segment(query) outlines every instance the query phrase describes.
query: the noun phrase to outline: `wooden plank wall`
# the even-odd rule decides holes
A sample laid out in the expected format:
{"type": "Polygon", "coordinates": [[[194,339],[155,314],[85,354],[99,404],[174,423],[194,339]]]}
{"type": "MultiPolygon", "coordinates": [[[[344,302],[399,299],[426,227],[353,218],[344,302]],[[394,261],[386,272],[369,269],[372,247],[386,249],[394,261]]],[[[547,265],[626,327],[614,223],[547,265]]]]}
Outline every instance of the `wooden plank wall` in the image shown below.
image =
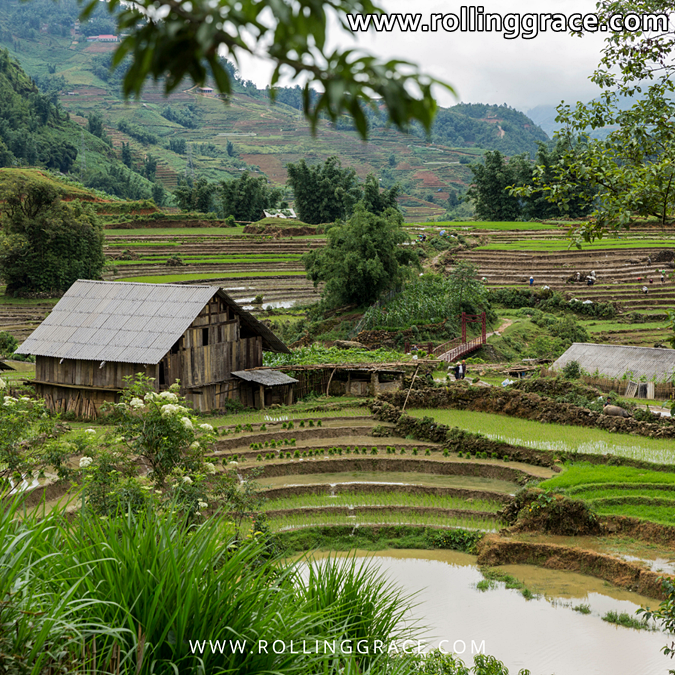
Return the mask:
{"type": "Polygon", "coordinates": [[[241,327],[239,317],[220,297],[214,296],[180,339],[176,348],[163,359],[165,378],[164,388],[178,379],[183,387],[200,387],[230,380],[232,371],[244,370],[262,365],[262,336],[241,339],[241,327]],[[207,339],[204,345],[205,330],[207,339]]]}
{"type": "Polygon", "coordinates": [[[120,396],[114,392],[82,390],[48,385],[36,384],[36,393],[39,398],[44,398],[47,408],[52,411],[60,413],[71,413],[79,418],[94,419],[100,415],[100,409],[104,402],[116,402],[120,396]]]}
{"type": "Polygon", "coordinates": [[[36,380],[41,381],[73,385],[119,389],[124,386],[124,377],[140,372],[150,376],[154,376],[154,366],[148,366],[144,364],[136,364],[113,362],[107,363],[100,369],[100,361],[89,361],[69,359],[61,359],[52,357],[36,356],[36,380]]]}

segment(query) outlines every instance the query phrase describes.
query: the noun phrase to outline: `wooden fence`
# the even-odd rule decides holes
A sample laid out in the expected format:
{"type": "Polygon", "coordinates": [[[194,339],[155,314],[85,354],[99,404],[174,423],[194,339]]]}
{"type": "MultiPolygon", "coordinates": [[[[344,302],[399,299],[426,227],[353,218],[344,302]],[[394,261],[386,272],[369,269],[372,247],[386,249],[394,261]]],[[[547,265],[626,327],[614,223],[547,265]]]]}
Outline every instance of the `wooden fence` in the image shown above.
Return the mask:
{"type": "MultiPolygon", "coordinates": [[[[595,377],[588,375],[582,375],[580,379],[583,383],[593,386],[606,393],[614,391],[620,395],[632,398],[641,398],[661,400],[672,399],[675,395],[675,387],[672,382],[659,383],[653,382],[636,382],[628,380],[600,377],[595,377]]],[[[541,369],[541,375],[554,377],[560,374],[557,370],[541,369]]]]}

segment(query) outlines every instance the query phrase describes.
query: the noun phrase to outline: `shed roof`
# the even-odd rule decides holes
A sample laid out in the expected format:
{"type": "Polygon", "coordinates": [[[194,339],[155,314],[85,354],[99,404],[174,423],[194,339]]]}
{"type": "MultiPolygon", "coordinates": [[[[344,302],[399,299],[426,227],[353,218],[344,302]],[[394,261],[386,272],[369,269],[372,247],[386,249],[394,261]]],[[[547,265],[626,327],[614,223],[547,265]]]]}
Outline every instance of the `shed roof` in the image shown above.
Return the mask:
{"type": "Polygon", "coordinates": [[[243,309],[228,295],[217,286],[91,281],[78,280],[69,289],[42,323],[18,349],[17,353],[70,359],[149,364],[157,364],[183,334],[214,295],[220,295],[240,316],[241,322],[263,338],[263,347],[269,351],[288,352],[288,348],[269,329],[243,309]]]}
{"type": "Polygon", "coordinates": [[[298,380],[276,370],[258,369],[259,370],[241,371],[233,371],[231,374],[243,380],[260,384],[264,386],[276,386],[297,383],[298,380]]]}
{"type": "Polygon", "coordinates": [[[552,370],[561,369],[568,363],[576,360],[584,370],[590,373],[597,372],[606,377],[621,379],[626,373],[635,379],[643,376],[650,380],[654,376],[657,380],[672,379],[675,372],[675,350],[669,349],[586,343],[575,343],[551,365],[552,370]]]}

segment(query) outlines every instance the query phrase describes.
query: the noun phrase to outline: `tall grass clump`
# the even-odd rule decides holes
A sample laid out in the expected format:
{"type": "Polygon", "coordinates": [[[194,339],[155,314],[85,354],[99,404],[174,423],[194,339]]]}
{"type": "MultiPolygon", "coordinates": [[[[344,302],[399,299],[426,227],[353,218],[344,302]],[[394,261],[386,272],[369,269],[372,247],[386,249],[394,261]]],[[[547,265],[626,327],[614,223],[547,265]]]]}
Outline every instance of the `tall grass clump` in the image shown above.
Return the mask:
{"type": "Polygon", "coordinates": [[[408,610],[407,598],[380,578],[373,567],[347,562],[324,562],[303,577],[297,567],[271,558],[264,536],[253,532],[248,540],[232,540],[233,526],[216,517],[194,526],[184,512],[149,509],[124,516],[99,517],[90,512],[75,516],[72,522],[57,508],[39,520],[31,516],[19,519],[16,499],[0,516],[0,671],[14,675],[52,672],[115,673],[124,675],[234,673],[282,673],[286,674],[404,672],[403,662],[389,662],[389,652],[358,654],[355,641],[350,652],[339,647],[344,640],[390,641],[412,636],[411,629],[398,623],[408,610]],[[336,653],[310,649],[317,642],[339,645],[336,653]],[[304,642],[311,646],[308,654],[296,647],[304,642]],[[271,648],[275,640],[286,646],[283,650],[271,648]]]}
{"type": "MultiPolygon", "coordinates": [[[[418,633],[421,627],[410,619],[412,596],[406,595],[378,571],[376,563],[372,560],[359,560],[353,557],[330,557],[320,561],[308,559],[296,568],[296,583],[299,601],[307,611],[323,617],[323,625],[329,634],[354,646],[360,644],[362,653],[358,655],[359,672],[373,671],[376,664],[381,666],[388,661],[387,650],[390,643],[400,643],[418,633]],[[385,649],[383,654],[378,652],[378,642],[385,649]]],[[[378,670],[377,672],[389,672],[389,669],[378,670]]]]}

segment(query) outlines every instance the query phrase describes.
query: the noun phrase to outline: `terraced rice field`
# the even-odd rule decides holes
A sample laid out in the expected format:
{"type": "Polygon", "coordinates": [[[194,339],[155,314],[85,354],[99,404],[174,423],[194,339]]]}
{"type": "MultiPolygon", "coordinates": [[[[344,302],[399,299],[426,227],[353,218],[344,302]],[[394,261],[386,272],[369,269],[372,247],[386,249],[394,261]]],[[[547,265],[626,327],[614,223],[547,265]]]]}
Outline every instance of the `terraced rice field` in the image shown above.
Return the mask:
{"type": "Polygon", "coordinates": [[[623,312],[663,312],[675,304],[675,279],[667,278],[664,284],[660,283],[661,270],[665,269],[672,273],[675,256],[675,238],[667,235],[659,228],[642,229],[636,234],[620,239],[605,239],[584,246],[582,250],[568,249],[569,241],[560,238],[560,230],[547,230],[523,233],[505,230],[481,231],[490,238],[488,245],[459,253],[455,259],[470,261],[478,267],[480,275],[486,277],[488,285],[525,287],[532,275],[536,287],[548,286],[582,300],[616,303],[623,312]],[[592,271],[596,272],[598,281],[592,288],[586,285],[585,278],[592,271]],[[645,295],[641,290],[645,282],[650,292],[645,295]],[[581,282],[573,281],[578,271],[581,277],[581,282]]]}
{"type": "Polygon", "coordinates": [[[446,452],[437,444],[393,437],[374,438],[371,431],[376,422],[359,407],[331,415],[301,416],[290,409],[269,414],[263,419],[259,413],[223,428],[212,459],[224,466],[235,467],[241,476],[252,476],[266,498],[265,509],[272,527],[277,530],[322,525],[345,525],[408,524],[441,528],[460,527],[481,530],[496,530],[499,526],[498,513],[521,484],[535,478],[548,478],[554,473],[551,469],[498,460],[465,460],[446,452]]]}
{"type": "Polygon", "coordinates": [[[675,525],[675,473],[657,472],[629,467],[595,466],[584,464],[576,464],[566,468],[564,473],[540,484],[545,489],[560,490],[572,498],[585,500],[595,512],[601,515],[630,516],[668,525],[675,525]]]}
{"type": "Polygon", "coordinates": [[[650,438],[635,435],[612,433],[599,429],[543,423],[489,413],[457,410],[421,409],[409,409],[408,414],[417,417],[430,416],[440,423],[458,427],[471,431],[477,431],[493,439],[536,449],[572,453],[576,452],[603,455],[612,455],[662,464],[673,464],[675,470],[675,448],[671,440],[650,438]]]}

